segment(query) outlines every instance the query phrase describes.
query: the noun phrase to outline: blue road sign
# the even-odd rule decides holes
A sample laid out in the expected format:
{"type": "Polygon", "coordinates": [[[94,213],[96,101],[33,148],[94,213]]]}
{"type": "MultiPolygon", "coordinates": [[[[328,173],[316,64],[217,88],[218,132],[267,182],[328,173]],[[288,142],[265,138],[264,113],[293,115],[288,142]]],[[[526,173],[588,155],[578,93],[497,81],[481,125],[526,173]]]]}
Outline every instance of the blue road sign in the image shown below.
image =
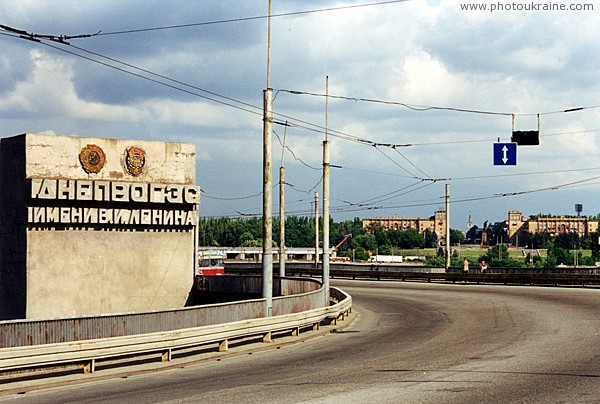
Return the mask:
{"type": "Polygon", "coordinates": [[[517,143],[512,142],[510,143],[494,143],[494,165],[507,166],[517,166],[517,143]]]}

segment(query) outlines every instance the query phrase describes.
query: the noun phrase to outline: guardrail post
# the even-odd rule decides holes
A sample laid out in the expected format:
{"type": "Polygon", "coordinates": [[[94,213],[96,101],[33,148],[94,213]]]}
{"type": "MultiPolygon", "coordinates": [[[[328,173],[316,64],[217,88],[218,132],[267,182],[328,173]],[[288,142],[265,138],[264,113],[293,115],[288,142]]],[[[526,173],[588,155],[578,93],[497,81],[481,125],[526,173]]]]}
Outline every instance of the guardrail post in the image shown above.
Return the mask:
{"type": "Polygon", "coordinates": [[[299,336],[300,334],[300,327],[295,327],[292,331],[292,336],[299,336]]]}
{"type": "Polygon", "coordinates": [[[320,323],[314,323],[312,329],[314,331],[316,331],[320,329],[320,323]]]}
{"type": "Polygon", "coordinates": [[[224,352],[228,351],[228,339],[225,339],[219,343],[219,347],[218,347],[219,352],[224,352]]]}
{"type": "Polygon", "coordinates": [[[161,361],[164,362],[168,362],[172,360],[172,352],[170,348],[168,349],[164,350],[161,356],[161,361]]]}
{"type": "Polygon", "coordinates": [[[268,343],[272,342],[272,336],[271,332],[267,332],[263,337],[263,343],[268,343]]]}
{"type": "Polygon", "coordinates": [[[84,365],[83,370],[84,374],[89,374],[94,373],[95,369],[95,359],[91,359],[86,363],[84,365]]]}

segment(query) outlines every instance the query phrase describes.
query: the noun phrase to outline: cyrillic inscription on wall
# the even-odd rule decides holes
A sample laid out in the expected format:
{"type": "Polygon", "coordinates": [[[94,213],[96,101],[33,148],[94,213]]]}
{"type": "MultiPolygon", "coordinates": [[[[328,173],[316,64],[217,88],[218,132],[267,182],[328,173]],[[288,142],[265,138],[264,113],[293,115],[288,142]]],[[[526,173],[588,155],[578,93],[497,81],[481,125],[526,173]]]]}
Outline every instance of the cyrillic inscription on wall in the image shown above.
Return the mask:
{"type": "Polygon", "coordinates": [[[171,227],[194,226],[197,222],[197,208],[200,198],[200,186],[194,185],[147,183],[134,183],[117,181],[72,180],[51,179],[31,179],[31,202],[28,208],[28,224],[80,225],[149,226],[156,227],[167,226],[171,227]]]}

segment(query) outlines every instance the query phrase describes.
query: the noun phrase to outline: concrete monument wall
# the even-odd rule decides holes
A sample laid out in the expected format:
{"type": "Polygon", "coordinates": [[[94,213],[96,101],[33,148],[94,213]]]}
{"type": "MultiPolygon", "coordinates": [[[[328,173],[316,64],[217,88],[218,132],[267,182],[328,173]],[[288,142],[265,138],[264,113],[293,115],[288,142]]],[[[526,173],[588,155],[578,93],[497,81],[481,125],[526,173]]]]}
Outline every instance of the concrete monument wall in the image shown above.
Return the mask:
{"type": "Polygon", "coordinates": [[[26,134],[0,140],[0,319],[64,317],[165,309],[185,306],[193,284],[197,223],[200,189],[195,183],[195,146],[191,144],[26,134]]]}

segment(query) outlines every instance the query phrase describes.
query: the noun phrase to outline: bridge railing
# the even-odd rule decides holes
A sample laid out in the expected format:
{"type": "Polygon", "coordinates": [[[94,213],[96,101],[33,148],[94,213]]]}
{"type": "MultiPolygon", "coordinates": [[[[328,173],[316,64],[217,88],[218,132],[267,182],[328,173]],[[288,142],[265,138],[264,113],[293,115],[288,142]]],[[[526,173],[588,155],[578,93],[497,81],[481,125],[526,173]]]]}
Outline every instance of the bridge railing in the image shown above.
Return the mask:
{"type": "MultiPolygon", "coordinates": [[[[479,270],[472,270],[467,273],[463,273],[462,268],[450,268],[449,272],[445,272],[444,268],[436,268],[408,265],[380,264],[354,264],[336,263],[330,265],[330,278],[339,278],[414,281],[422,281],[463,282],[513,284],[544,285],[600,285],[600,272],[599,268],[571,269],[560,268],[556,269],[496,268],[492,268],[485,273],[479,273],[479,270]]],[[[323,270],[314,267],[313,263],[300,262],[302,263],[286,263],[286,273],[289,275],[319,278],[323,270]]],[[[226,272],[230,274],[248,275],[260,271],[260,268],[251,263],[231,262],[226,264],[226,272]]]]}
{"type": "Polygon", "coordinates": [[[0,349],[0,372],[29,368],[55,366],[70,364],[81,364],[85,372],[93,372],[97,360],[152,353],[159,353],[162,361],[170,361],[174,350],[216,343],[220,351],[226,351],[230,340],[260,335],[266,343],[270,340],[272,333],[289,330],[295,334],[308,327],[317,329],[322,321],[334,321],[345,318],[351,310],[352,298],[341,290],[332,288],[330,296],[336,303],[323,307],[324,291],[322,287],[317,290],[290,296],[280,296],[273,299],[274,313],[281,313],[270,317],[264,317],[265,300],[261,299],[144,313],[136,313],[78,318],[4,321],[0,322],[0,335],[2,342],[0,349]],[[309,305],[319,306],[306,310],[309,305]],[[281,314],[284,309],[289,312],[281,314]]]}

